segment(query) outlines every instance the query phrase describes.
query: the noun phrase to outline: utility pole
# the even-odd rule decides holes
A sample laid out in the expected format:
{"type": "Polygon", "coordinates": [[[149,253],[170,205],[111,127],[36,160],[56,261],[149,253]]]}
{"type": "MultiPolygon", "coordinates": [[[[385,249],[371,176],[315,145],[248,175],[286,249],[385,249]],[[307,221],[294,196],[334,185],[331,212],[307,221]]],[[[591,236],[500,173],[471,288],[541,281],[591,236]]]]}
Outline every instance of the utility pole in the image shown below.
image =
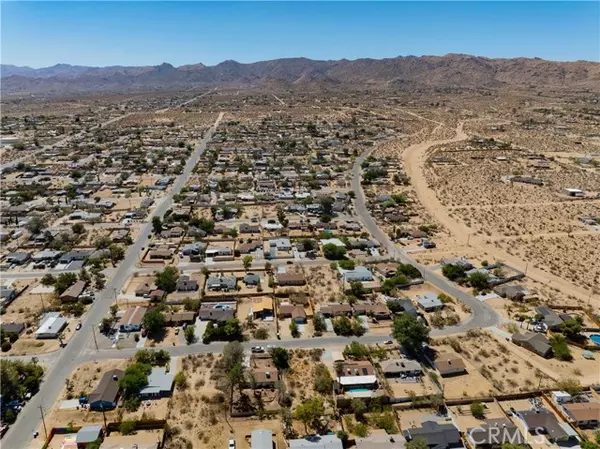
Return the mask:
{"type": "Polygon", "coordinates": [[[469,244],[471,235],[469,232],[467,240],[467,246],[469,246],[469,244]]]}
{"type": "Polygon", "coordinates": [[[47,440],[48,437],[47,430],[45,422],[44,414],[43,410],[43,406],[41,404],[39,407],[41,415],[41,417],[45,434],[45,439],[47,440]]]}
{"type": "Polygon", "coordinates": [[[42,309],[45,313],[46,309],[43,297],[43,293],[40,293],[40,298],[42,305],[42,309]]]}
{"type": "Polygon", "coordinates": [[[93,337],[96,349],[96,351],[99,351],[98,345],[95,333],[95,326],[96,325],[92,324],[92,329],[93,337]]]}

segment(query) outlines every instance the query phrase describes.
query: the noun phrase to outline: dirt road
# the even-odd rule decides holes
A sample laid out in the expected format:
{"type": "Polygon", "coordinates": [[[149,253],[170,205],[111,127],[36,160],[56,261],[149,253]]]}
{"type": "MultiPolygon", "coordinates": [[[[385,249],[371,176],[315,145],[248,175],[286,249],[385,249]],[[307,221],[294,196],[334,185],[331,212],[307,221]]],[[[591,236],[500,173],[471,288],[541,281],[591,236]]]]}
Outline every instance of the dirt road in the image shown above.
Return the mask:
{"type": "MultiPolygon", "coordinates": [[[[453,219],[449,214],[449,209],[442,204],[428,184],[424,171],[424,165],[429,153],[429,149],[437,145],[451,143],[465,140],[469,137],[463,130],[463,122],[460,122],[455,130],[455,137],[445,140],[431,140],[416,144],[407,148],[402,155],[405,172],[409,177],[420,202],[437,221],[452,235],[459,241],[484,253],[492,254],[496,260],[500,260],[521,271],[526,271],[529,278],[544,284],[549,285],[567,295],[571,295],[586,303],[596,304],[600,303],[600,296],[596,295],[590,298],[590,291],[575,285],[557,276],[532,266],[533,264],[512,255],[492,245],[485,243],[485,240],[493,241],[498,238],[506,238],[501,236],[477,236],[476,231],[453,219]]],[[[409,115],[416,116],[428,121],[432,120],[411,112],[405,111],[409,115]]]]}

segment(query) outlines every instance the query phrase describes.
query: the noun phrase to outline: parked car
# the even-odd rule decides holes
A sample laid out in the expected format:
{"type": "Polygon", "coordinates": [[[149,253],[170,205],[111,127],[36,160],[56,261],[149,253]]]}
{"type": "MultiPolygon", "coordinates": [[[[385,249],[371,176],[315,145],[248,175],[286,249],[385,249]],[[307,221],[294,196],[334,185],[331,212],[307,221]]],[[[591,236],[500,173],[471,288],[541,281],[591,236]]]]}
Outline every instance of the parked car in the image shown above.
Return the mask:
{"type": "Polygon", "coordinates": [[[235,440],[233,439],[229,439],[229,449],[235,449],[236,447],[235,440]]]}
{"type": "Polygon", "coordinates": [[[251,352],[256,353],[263,353],[265,351],[264,347],[260,346],[256,346],[251,348],[251,352]]]}
{"type": "Polygon", "coordinates": [[[81,322],[77,324],[75,330],[77,331],[81,329],[82,328],[82,324],[81,322]]]}

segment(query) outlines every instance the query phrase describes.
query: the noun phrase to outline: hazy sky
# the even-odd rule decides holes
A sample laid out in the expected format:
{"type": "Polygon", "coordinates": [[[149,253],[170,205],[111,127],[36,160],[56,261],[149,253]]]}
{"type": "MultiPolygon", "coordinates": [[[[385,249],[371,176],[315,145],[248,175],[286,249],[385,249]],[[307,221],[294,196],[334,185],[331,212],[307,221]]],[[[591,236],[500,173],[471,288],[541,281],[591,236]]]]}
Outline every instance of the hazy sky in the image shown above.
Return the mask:
{"type": "Polygon", "coordinates": [[[554,60],[584,60],[600,61],[600,5],[598,1],[576,2],[314,2],[67,2],[1,2],[1,63],[39,67],[63,63],[98,66],[115,65],[154,65],[166,62],[178,65],[202,62],[210,66],[227,59],[248,62],[285,57],[303,56],[318,59],[349,59],[394,57],[400,55],[442,55],[448,53],[464,53],[492,57],[537,57],[554,60]]]}

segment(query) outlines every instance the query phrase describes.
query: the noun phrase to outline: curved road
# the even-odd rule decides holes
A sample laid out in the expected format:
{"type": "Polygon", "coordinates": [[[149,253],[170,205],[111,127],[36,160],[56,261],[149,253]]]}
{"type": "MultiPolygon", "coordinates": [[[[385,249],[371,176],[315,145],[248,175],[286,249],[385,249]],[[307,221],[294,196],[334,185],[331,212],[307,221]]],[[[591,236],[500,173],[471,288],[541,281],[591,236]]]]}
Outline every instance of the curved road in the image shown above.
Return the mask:
{"type": "MultiPolygon", "coordinates": [[[[390,256],[404,263],[414,265],[422,274],[423,279],[451,296],[455,297],[471,309],[472,315],[469,320],[454,326],[445,328],[437,332],[432,332],[432,335],[444,335],[466,331],[470,329],[494,326],[500,322],[500,317],[494,310],[471,295],[458,288],[455,284],[434,272],[429,268],[416,262],[410,258],[406,252],[396,246],[391,240],[377,225],[370,214],[366,206],[365,196],[361,183],[362,163],[376,148],[371,148],[356,159],[353,169],[352,188],[356,195],[355,208],[357,215],[370,233],[385,246],[390,256]]],[[[425,142],[417,145],[429,147],[461,139],[462,134],[452,139],[425,142]]]]}

